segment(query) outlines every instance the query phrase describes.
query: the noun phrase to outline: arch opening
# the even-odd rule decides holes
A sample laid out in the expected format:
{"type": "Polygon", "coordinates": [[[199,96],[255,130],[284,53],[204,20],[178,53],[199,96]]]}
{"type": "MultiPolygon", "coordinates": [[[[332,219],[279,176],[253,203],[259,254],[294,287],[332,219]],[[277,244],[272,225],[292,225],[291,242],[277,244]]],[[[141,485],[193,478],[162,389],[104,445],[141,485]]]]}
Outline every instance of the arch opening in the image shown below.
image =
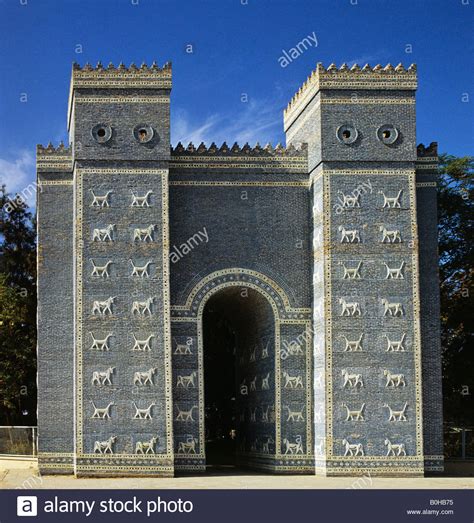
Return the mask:
{"type": "Polygon", "coordinates": [[[272,307],[266,298],[252,287],[225,287],[212,295],[205,304],[203,312],[203,351],[205,418],[205,449],[207,466],[211,468],[249,466],[255,466],[260,455],[274,455],[275,449],[275,319],[272,307]]]}

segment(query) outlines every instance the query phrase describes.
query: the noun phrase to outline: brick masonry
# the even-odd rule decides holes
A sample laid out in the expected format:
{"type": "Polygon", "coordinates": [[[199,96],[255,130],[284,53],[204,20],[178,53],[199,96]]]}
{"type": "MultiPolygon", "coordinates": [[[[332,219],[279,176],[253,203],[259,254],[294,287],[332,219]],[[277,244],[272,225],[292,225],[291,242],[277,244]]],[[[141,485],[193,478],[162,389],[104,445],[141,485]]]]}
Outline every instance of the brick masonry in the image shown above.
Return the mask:
{"type": "Polygon", "coordinates": [[[203,471],[206,467],[203,315],[209,299],[234,312],[234,326],[241,334],[236,348],[238,460],[242,465],[277,473],[416,475],[442,468],[442,452],[438,277],[436,263],[436,146],[415,148],[416,68],[353,69],[318,66],[292,100],[284,114],[287,146],[169,146],[171,67],[73,67],[69,114],[70,148],[38,147],[39,329],[39,459],[41,472],[72,473],[79,476],[172,475],[178,471],[203,471]],[[238,298],[244,289],[248,296],[247,304],[238,298]]]}

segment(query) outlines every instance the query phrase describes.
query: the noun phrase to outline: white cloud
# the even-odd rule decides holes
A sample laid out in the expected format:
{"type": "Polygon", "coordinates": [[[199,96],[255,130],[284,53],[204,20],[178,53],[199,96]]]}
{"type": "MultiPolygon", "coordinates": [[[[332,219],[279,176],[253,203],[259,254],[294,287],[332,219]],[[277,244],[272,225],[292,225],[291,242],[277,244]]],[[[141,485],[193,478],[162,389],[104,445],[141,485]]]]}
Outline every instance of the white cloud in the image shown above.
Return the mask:
{"type": "Polygon", "coordinates": [[[282,108],[279,104],[265,100],[251,100],[242,104],[242,109],[229,113],[218,113],[212,114],[205,119],[204,123],[195,123],[189,113],[181,109],[174,112],[172,119],[172,142],[175,146],[179,140],[185,145],[192,141],[196,146],[203,142],[208,146],[214,141],[219,147],[225,140],[230,147],[235,141],[241,145],[248,141],[252,146],[259,140],[263,146],[267,141],[274,142],[282,139],[282,108]]]}
{"type": "MultiPolygon", "coordinates": [[[[5,184],[8,192],[12,195],[23,191],[27,186],[35,181],[35,163],[33,155],[28,151],[19,151],[14,160],[7,160],[3,158],[0,158],[0,185],[5,184]]],[[[34,202],[27,202],[31,205],[34,205],[34,202]]]]}

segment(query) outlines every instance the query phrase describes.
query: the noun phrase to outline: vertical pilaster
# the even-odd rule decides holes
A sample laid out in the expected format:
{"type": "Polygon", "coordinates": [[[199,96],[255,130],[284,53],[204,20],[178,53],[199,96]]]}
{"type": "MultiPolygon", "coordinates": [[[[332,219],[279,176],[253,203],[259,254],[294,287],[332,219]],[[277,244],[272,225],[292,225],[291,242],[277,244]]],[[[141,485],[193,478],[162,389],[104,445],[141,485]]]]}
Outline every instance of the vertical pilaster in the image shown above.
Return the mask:
{"type": "Polygon", "coordinates": [[[73,329],[64,329],[65,325],[73,326],[73,188],[71,150],[62,145],[56,149],[50,145],[46,147],[37,146],[37,221],[38,243],[37,269],[38,307],[37,317],[38,323],[37,359],[38,365],[38,464],[41,474],[71,474],[73,470],[74,443],[73,438],[73,384],[74,380],[73,357],[73,329]]]}
{"type": "Polygon", "coordinates": [[[317,468],[329,475],[353,475],[367,472],[380,475],[423,475],[423,424],[417,216],[415,192],[415,111],[416,69],[413,65],[407,70],[402,66],[337,68],[333,65],[326,69],[320,63],[290,103],[285,113],[285,126],[288,140],[294,144],[305,142],[309,144],[308,159],[313,188],[314,275],[313,325],[315,333],[315,430],[317,455],[322,449],[317,447],[318,438],[325,441],[317,468]],[[323,391],[317,389],[320,366],[325,369],[323,391]],[[324,421],[317,411],[319,398],[325,402],[324,421]],[[317,341],[324,325],[324,343],[317,341]],[[319,345],[324,345],[324,354],[319,354],[319,345]]]}

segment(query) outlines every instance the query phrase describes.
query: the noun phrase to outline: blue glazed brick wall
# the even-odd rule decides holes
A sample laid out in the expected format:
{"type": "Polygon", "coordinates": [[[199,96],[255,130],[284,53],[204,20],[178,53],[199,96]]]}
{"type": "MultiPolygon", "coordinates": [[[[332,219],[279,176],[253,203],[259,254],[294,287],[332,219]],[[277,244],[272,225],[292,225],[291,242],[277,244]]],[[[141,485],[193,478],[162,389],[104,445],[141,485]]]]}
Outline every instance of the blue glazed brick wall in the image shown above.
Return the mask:
{"type": "Polygon", "coordinates": [[[417,160],[414,93],[417,70],[387,67],[366,71],[318,67],[284,113],[288,147],[178,145],[169,149],[171,68],[82,68],[74,67],[70,115],[72,150],[40,148],[38,164],[39,179],[51,182],[39,195],[38,334],[40,471],[72,472],[74,451],[77,475],[169,475],[176,471],[202,471],[206,468],[203,313],[206,303],[216,295],[224,308],[235,312],[235,293],[245,288],[254,296],[252,321],[240,310],[234,326],[241,334],[236,356],[237,385],[256,383],[255,389],[239,398],[238,450],[240,464],[274,472],[340,474],[418,475],[442,467],[441,361],[439,341],[439,293],[437,280],[435,166],[426,167],[433,144],[417,160]],[[101,318],[92,313],[93,301],[116,297],[112,315],[101,318]],[[151,317],[140,319],[131,313],[132,303],[154,297],[151,317]],[[156,224],[153,243],[134,243],[133,230],[156,224]],[[114,242],[93,242],[93,230],[115,224],[114,242]],[[98,457],[94,445],[116,435],[113,454],[98,457]],[[92,384],[93,373],[114,367],[111,385],[92,384]],[[156,368],[153,385],[134,385],[134,374],[156,368]],[[150,207],[131,208],[132,191],[141,196],[151,189],[150,207]],[[382,299],[403,305],[402,317],[385,316],[382,299]],[[362,388],[344,387],[342,371],[362,376],[362,388]],[[402,243],[383,243],[380,228],[400,231],[402,243]],[[361,316],[343,316],[341,300],[359,303],[361,316]],[[138,266],[150,261],[149,277],[133,278],[130,259],[138,266]],[[358,231],[362,243],[341,243],[342,228],[358,231]],[[140,339],[153,335],[149,351],[134,351],[133,333],[140,339]],[[133,132],[144,125],[153,130],[152,140],[140,144],[133,132]],[[136,445],[157,437],[152,454],[138,455],[136,445]],[[92,207],[93,194],[103,195],[110,190],[110,206],[92,207]],[[390,421],[388,406],[400,411],[407,402],[406,420],[390,421]],[[341,208],[341,197],[360,192],[355,208],[341,208]],[[400,192],[400,207],[383,209],[383,193],[392,198],[400,192]],[[404,375],[400,387],[388,386],[384,371],[404,375]],[[98,124],[110,129],[110,139],[102,143],[93,136],[98,124]],[[111,402],[110,419],[95,419],[93,403],[101,409],[111,402]],[[110,335],[108,351],[93,350],[91,341],[110,335]],[[398,134],[394,143],[383,143],[380,136],[385,125],[398,134]],[[135,419],[134,401],[139,408],[151,407],[152,419],[135,419]],[[398,268],[402,262],[403,279],[387,279],[387,267],[398,268]],[[196,372],[196,385],[188,388],[178,386],[179,380],[196,372]],[[93,275],[93,267],[109,263],[109,278],[93,275]],[[390,351],[386,337],[395,342],[403,337],[404,351],[390,351]],[[398,455],[391,454],[384,439],[405,447],[398,455]],[[342,128],[350,128],[356,140],[344,144],[342,128]],[[363,404],[362,420],[348,419],[363,404]],[[349,350],[348,344],[360,339],[361,350],[349,350]],[[351,280],[345,273],[359,268],[358,276],[351,280]],[[75,449],[73,418],[78,429],[75,449]],[[269,421],[264,420],[264,408],[269,408],[269,421]],[[267,373],[269,388],[261,387],[267,373]],[[74,186],[71,161],[75,160],[74,186]]]}
{"type": "MultiPolygon", "coordinates": [[[[43,185],[38,194],[38,373],[38,412],[39,466],[41,473],[72,473],[73,433],[73,389],[74,383],[73,356],[73,286],[72,282],[73,214],[73,190],[72,183],[68,185],[43,185]]],[[[61,173],[43,173],[39,181],[64,181],[71,178],[61,173]]]]}

